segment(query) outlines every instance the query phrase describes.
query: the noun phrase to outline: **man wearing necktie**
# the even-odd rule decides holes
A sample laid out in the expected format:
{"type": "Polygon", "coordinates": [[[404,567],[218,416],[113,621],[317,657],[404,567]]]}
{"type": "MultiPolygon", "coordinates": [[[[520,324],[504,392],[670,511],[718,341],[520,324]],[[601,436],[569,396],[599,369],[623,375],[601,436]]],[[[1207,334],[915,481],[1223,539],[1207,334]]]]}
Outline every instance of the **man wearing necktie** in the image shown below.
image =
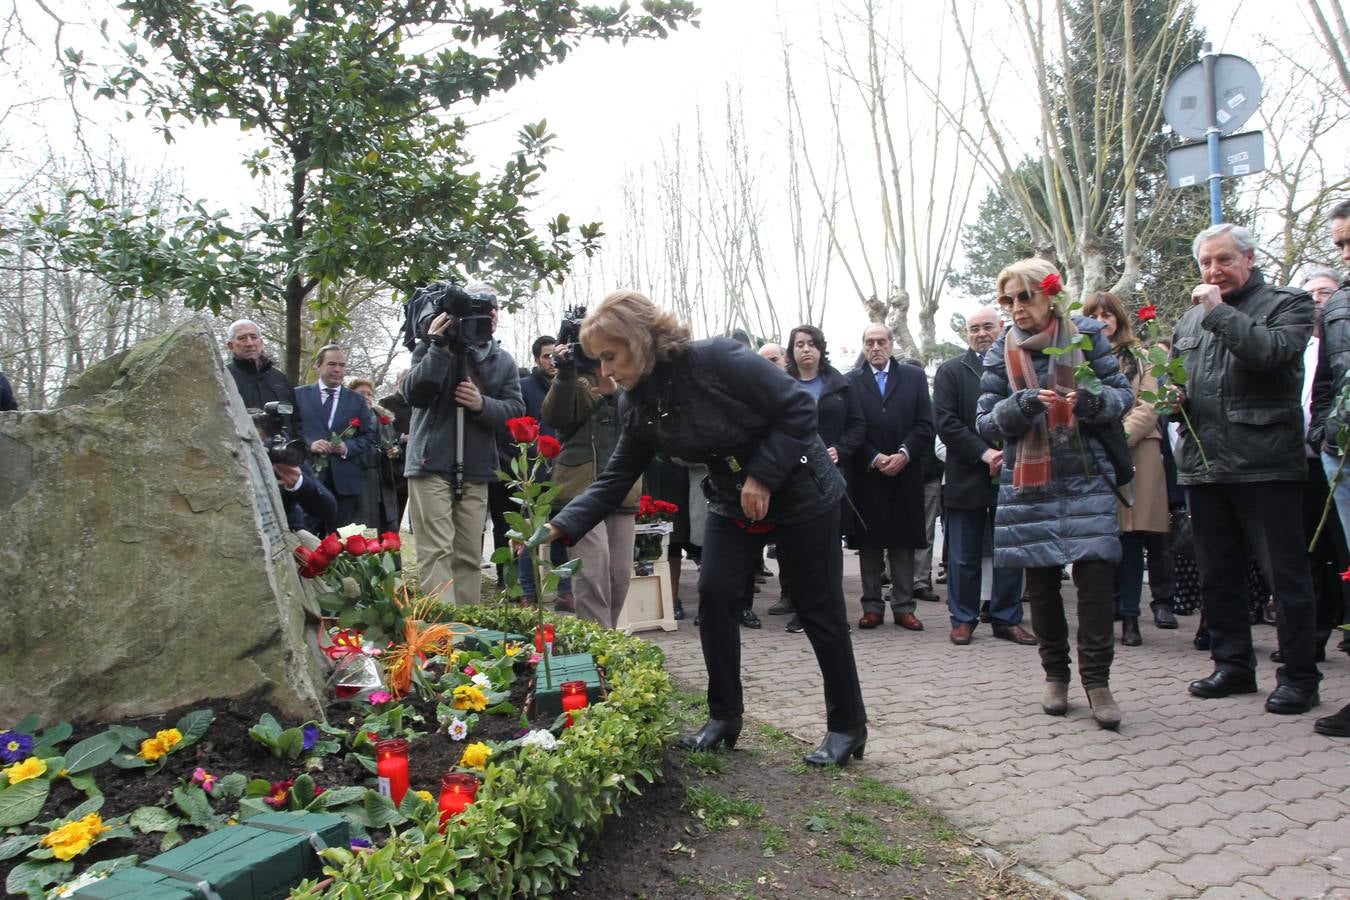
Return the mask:
{"type": "Polygon", "coordinates": [[[346,373],[346,354],[339,345],[331,344],[320,348],[314,360],[320,381],[295,389],[296,403],[300,410],[303,436],[313,455],[326,457],[328,461],[319,476],[337,500],[337,516],[333,522],[322,523],[321,530],[326,533],[351,523],[355,515],[364,483],[364,472],[358,461],[362,453],[373,445],[376,439],[375,421],[368,406],[360,394],[343,388],[342,383],[346,373]],[[353,419],[359,420],[351,435],[335,442],[333,436],[345,433],[353,419]]]}
{"type": "Polygon", "coordinates": [[[882,624],[886,603],[882,593],[883,557],[888,557],[892,586],[890,601],[895,624],[910,630],[922,630],[923,625],[914,613],[913,580],[914,550],[927,546],[924,515],[923,459],[933,452],[934,425],[926,374],[916,366],[898,364],[892,357],[893,334],[885,324],[870,325],[863,333],[865,363],[847,375],[860,401],[867,428],[863,441],[851,458],[851,492],[854,514],[846,532],[849,547],[859,550],[863,592],[860,628],[870,629],[882,624]]]}

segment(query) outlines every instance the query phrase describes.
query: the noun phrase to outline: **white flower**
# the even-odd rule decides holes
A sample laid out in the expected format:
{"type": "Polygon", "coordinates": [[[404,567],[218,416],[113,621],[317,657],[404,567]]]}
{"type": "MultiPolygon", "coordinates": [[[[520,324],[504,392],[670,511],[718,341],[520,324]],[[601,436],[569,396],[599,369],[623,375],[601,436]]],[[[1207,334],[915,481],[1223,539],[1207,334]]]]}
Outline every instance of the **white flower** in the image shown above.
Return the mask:
{"type": "Polygon", "coordinates": [[[111,871],[104,870],[100,871],[97,867],[92,867],[74,880],[57,886],[50,891],[47,896],[54,898],[66,898],[71,897],[79,890],[90,885],[107,878],[111,871]]]}
{"type": "Polygon", "coordinates": [[[350,537],[354,535],[363,535],[367,529],[365,525],[352,523],[337,529],[337,533],[340,539],[345,542],[350,537]]]}
{"type": "Polygon", "coordinates": [[[536,729],[529,732],[522,740],[522,746],[527,747],[538,747],[544,750],[552,750],[556,748],[558,742],[554,735],[547,730],[541,729],[536,729]]]}
{"type": "Polygon", "coordinates": [[[485,673],[479,672],[471,676],[471,682],[476,685],[482,688],[487,688],[490,684],[490,679],[485,673]]]}
{"type": "Polygon", "coordinates": [[[448,730],[449,737],[455,741],[464,740],[468,734],[468,728],[467,724],[464,720],[456,718],[451,723],[448,730]]]}

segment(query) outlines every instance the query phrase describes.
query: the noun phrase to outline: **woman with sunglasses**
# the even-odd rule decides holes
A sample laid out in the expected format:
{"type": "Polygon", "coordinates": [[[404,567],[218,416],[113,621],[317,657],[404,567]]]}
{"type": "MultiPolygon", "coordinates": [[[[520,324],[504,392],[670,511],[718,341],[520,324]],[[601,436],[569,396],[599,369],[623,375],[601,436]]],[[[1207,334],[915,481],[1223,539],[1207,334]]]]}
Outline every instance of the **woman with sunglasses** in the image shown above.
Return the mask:
{"type": "Polygon", "coordinates": [[[1070,658],[1067,625],[1060,588],[1062,567],[1071,564],[1078,595],[1078,659],[1081,679],[1096,722],[1101,728],[1117,729],[1122,716],[1108,686],[1114,647],[1114,570],[1121,557],[1114,468],[1092,428],[1121,418],[1134,398],[1099,321],[1067,314],[1060,300],[1061,277],[1051,262],[1031,257],[1007,266],[997,278],[999,304],[1012,315],[1013,324],[985,355],[976,427],[985,438],[1003,440],[1005,453],[995,522],[994,565],[1025,569],[1033,620],[1046,682],[1041,708],[1050,716],[1067,713],[1070,658]],[[1085,363],[1100,384],[1099,392],[1077,383],[1079,366],[1085,363]]]}

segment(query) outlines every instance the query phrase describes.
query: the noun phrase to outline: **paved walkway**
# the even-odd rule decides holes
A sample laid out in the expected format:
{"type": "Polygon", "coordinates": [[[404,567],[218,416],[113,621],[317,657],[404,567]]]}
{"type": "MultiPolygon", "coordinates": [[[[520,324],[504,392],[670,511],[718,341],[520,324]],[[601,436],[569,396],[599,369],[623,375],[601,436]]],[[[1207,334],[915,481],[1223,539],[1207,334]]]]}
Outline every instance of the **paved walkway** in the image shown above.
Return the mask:
{"type": "MultiPolygon", "coordinates": [[[[1096,728],[1079,683],[1071,687],[1068,717],[1048,717],[1038,708],[1042,681],[1036,649],[994,639],[983,624],[966,648],[949,644],[945,604],[920,603],[918,613],[928,629],[915,634],[887,623],[873,631],[854,631],[854,643],[870,718],[865,770],[904,787],[972,834],[1077,893],[1099,898],[1350,898],[1350,741],[1314,734],[1312,720],[1350,702],[1350,657],[1335,651],[1323,667],[1322,704],[1314,714],[1281,717],[1263,712],[1264,697],[1274,685],[1274,627],[1254,626],[1262,694],[1207,701],[1188,697],[1186,683],[1211,671],[1207,655],[1191,649],[1195,617],[1182,617],[1180,630],[1166,632],[1142,623],[1145,646],[1116,650],[1112,686],[1125,720],[1118,734],[1096,728]]],[[[747,714],[815,743],[823,732],[823,704],[818,671],[806,638],[782,631],[784,620],[764,613],[778,591],[772,578],[755,603],[765,629],[742,629],[747,714]]],[[[641,635],[664,648],[671,673],[690,686],[703,687],[706,675],[691,615],[676,632],[641,635]]],[[[859,590],[856,556],[845,554],[846,596],[856,625],[859,590]]],[[[681,596],[694,599],[696,574],[685,565],[681,596]]]]}

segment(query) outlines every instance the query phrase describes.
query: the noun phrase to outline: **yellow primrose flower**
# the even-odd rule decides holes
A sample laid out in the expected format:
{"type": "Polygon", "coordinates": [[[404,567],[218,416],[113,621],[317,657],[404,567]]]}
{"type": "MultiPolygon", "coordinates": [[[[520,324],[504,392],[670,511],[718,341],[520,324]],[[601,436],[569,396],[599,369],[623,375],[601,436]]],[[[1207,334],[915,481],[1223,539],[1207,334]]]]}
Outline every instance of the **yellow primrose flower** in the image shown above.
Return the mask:
{"type": "Polygon", "coordinates": [[[13,785],[46,774],[47,766],[45,760],[35,757],[31,757],[23,761],[8,767],[3,770],[8,779],[9,784],[13,785]]]}
{"type": "Polygon", "coordinates": [[[418,790],[413,793],[420,799],[428,803],[436,803],[435,798],[430,791],[422,790],[418,790]]]}
{"type": "Polygon", "coordinates": [[[514,657],[521,653],[523,648],[521,643],[508,641],[504,646],[504,654],[509,657],[514,657]]]}
{"type": "Polygon", "coordinates": [[[456,709],[465,709],[473,711],[483,711],[487,705],[487,699],[485,694],[476,684],[459,685],[454,689],[452,707],[456,709]]]}
{"type": "Polygon", "coordinates": [[[55,857],[59,860],[66,861],[85,852],[97,837],[109,828],[102,823],[101,816],[97,813],[92,813],[82,819],[64,824],[47,835],[41,841],[42,845],[51,848],[55,857]]]}
{"type": "Polygon", "coordinates": [[[463,767],[480,769],[484,768],[493,751],[486,743],[476,742],[467,746],[458,765],[463,767]]]}
{"type": "Polygon", "coordinates": [[[153,762],[162,758],[181,742],[181,733],[176,729],[159,730],[153,738],[148,738],[142,741],[141,748],[138,754],[144,760],[153,762]]]}
{"type": "Polygon", "coordinates": [[[45,760],[35,757],[32,757],[8,767],[3,770],[8,779],[9,784],[13,785],[45,774],[48,768],[45,760]]]}

